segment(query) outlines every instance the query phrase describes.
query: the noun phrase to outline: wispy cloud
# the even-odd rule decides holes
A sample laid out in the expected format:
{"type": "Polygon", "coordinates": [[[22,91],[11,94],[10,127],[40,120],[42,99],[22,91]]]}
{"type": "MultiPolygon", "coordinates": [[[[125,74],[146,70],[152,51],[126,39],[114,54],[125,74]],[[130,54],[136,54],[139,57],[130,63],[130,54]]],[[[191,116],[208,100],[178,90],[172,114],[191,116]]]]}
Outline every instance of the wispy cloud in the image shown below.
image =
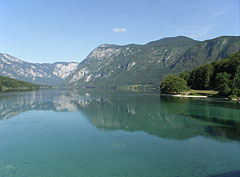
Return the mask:
{"type": "Polygon", "coordinates": [[[223,9],[214,12],[208,15],[205,21],[201,24],[200,24],[193,26],[187,26],[189,25],[182,26],[173,31],[174,34],[178,34],[184,35],[190,37],[194,39],[201,40],[205,40],[205,39],[210,37],[213,36],[214,32],[216,32],[217,27],[219,19],[227,13],[228,13],[228,9],[227,8],[223,8],[223,9]]]}
{"type": "Polygon", "coordinates": [[[191,36],[193,38],[198,39],[202,39],[207,38],[210,32],[212,31],[213,27],[212,25],[205,25],[207,26],[202,26],[196,27],[192,29],[188,30],[186,30],[186,35],[191,36]]]}
{"type": "Polygon", "coordinates": [[[125,28],[115,28],[114,27],[113,32],[127,32],[127,29],[125,28]]]}
{"type": "Polygon", "coordinates": [[[192,28],[187,28],[187,27],[176,30],[172,32],[174,36],[175,35],[182,35],[190,37],[197,40],[206,40],[204,39],[209,38],[210,35],[214,29],[214,25],[206,25],[202,26],[196,26],[192,28]]]}
{"type": "Polygon", "coordinates": [[[222,10],[220,11],[219,11],[213,14],[210,18],[210,20],[214,20],[213,19],[218,17],[222,15],[226,12],[226,10],[222,10]]]}

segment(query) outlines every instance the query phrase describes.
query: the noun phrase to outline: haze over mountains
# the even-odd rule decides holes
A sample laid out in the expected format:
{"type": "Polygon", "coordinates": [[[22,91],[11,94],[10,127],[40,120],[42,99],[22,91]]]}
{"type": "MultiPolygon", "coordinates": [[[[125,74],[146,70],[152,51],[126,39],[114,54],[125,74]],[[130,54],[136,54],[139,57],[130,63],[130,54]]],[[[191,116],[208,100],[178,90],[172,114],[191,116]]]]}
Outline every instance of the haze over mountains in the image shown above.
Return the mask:
{"type": "Polygon", "coordinates": [[[159,85],[162,77],[170,73],[178,73],[186,70],[190,70],[199,65],[222,59],[233,53],[240,51],[240,36],[222,36],[214,39],[202,41],[197,41],[187,37],[181,36],[175,37],[165,38],[142,45],[131,44],[122,46],[105,44],[99,46],[92,51],[81,63],[71,62],[58,62],[51,64],[47,63],[41,64],[28,63],[20,60],[7,54],[0,54],[0,75],[35,83],[42,84],[58,85],[63,83],[68,87],[108,87],[124,85],[143,84],[159,85]]]}

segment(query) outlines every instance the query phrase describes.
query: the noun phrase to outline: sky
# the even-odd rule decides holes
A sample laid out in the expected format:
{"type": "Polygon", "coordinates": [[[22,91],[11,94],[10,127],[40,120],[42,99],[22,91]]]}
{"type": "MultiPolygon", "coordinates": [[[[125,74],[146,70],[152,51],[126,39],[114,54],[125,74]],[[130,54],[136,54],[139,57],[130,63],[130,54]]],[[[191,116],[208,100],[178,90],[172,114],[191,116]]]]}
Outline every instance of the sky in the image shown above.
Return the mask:
{"type": "Polygon", "coordinates": [[[240,4],[240,0],[0,0],[0,53],[7,53],[25,61],[36,63],[52,63],[58,61],[75,61],[79,62],[86,58],[93,49],[102,44],[117,44],[122,45],[132,43],[143,44],[166,37],[185,36],[198,40],[204,40],[214,38],[223,35],[240,35],[240,4]]]}

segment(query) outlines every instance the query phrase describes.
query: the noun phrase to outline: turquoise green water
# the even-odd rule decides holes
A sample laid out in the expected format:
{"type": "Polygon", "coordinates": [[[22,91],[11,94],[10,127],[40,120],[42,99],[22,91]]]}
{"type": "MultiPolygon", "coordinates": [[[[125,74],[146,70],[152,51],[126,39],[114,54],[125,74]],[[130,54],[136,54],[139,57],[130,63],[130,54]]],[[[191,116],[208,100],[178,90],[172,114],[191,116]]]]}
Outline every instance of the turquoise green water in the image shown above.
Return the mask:
{"type": "Polygon", "coordinates": [[[93,177],[97,176],[102,177],[112,176],[129,177],[139,176],[144,177],[199,177],[212,176],[216,177],[227,176],[240,176],[240,107],[235,103],[206,99],[182,99],[161,97],[157,94],[116,92],[106,93],[82,92],[46,90],[32,92],[0,93],[0,177],[93,177]]]}

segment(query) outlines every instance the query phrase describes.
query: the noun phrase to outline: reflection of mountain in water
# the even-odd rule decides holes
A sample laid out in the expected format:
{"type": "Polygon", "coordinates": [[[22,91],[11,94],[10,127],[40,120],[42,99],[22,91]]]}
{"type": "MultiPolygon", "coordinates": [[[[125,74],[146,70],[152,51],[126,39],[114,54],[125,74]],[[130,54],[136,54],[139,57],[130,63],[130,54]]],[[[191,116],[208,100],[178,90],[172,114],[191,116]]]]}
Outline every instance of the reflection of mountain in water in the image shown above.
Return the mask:
{"type": "Polygon", "coordinates": [[[239,112],[240,110],[228,103],[222,102],[218,102],[215,107],[211,105],[211,101],[194,100],[186,99],[160,98],[159,96],[147,94],[143,95],[129,94],[130,95],[122,94],[116,94],[104,96],[100,95],[93,97],[89,97],[89,94],[74,92],[48,91],[46,91],[11,93],[2,94],[0,98],[0,119],[6,119],[25,111],[36,110],[70,111],[79,111],[83,112],[94,126],[102,130],[124,130],[133,132],[138,131],[143,131],[150,134],[165,138],[178,139],[185,139],[197,136],[205,136],[223,140],[231,139],[236,140],[240,140],[240,126],[238,118],[239,112]]]}
{"type": "Polygon", "coordinates": [[[220,113],[223,119],[214,117],[215,122],[214,123],[209,115],[214,115],[216,111],[211,109],[211,107],[202,107],[205,109],[198,109],[193,102],[187,99],[180,100],[178,99],[171,99],[164,98],[160,100],[159,97],[153,96],[146,96],[144,97],[137,97],[127,100],[124,98],[112,101],[104,99],[96,100],[89,100],[88,106],[83,109],[82,110],[80,105],[79,107],[87,116],[90,122],[97,128],[105,130],[125,130],[134,132],[135,131],[143,131],[147,133],[159,136],[159,137],[175,139],[185,139],[196,136],[224,137],[227,139],[235,139],[240,140],[240,123],[233,119],[236,118],[239,112],[239,110],[228,112],[224,114],[220,113]],[[200,114],[205,115],[205,120],[198,119],[191,117],[191,115],[200,114]],[[188,116],[183,115],[188,112],[188,116]],[[218,124],[220,120],[221,124],[218,124]]]}
{"type": "Polygon", "coordinates": [[[28,111],[33,110],[43,110],[64,111],[77,111],[77,107],[75,103],[74,104],[72,100],[73,98],[77,99],[78,97],[78,104],[84,106],[86,97],[85,99],[84,95],[80,96],[77,92],[64,92],[58,91],[58,92],[51,90],[41,90],[43,91],[23,92],[17,92],[7,93],[1,94],[0,99],[0,119],[7,119],[19,114],[19,113],[28,111]]]}

